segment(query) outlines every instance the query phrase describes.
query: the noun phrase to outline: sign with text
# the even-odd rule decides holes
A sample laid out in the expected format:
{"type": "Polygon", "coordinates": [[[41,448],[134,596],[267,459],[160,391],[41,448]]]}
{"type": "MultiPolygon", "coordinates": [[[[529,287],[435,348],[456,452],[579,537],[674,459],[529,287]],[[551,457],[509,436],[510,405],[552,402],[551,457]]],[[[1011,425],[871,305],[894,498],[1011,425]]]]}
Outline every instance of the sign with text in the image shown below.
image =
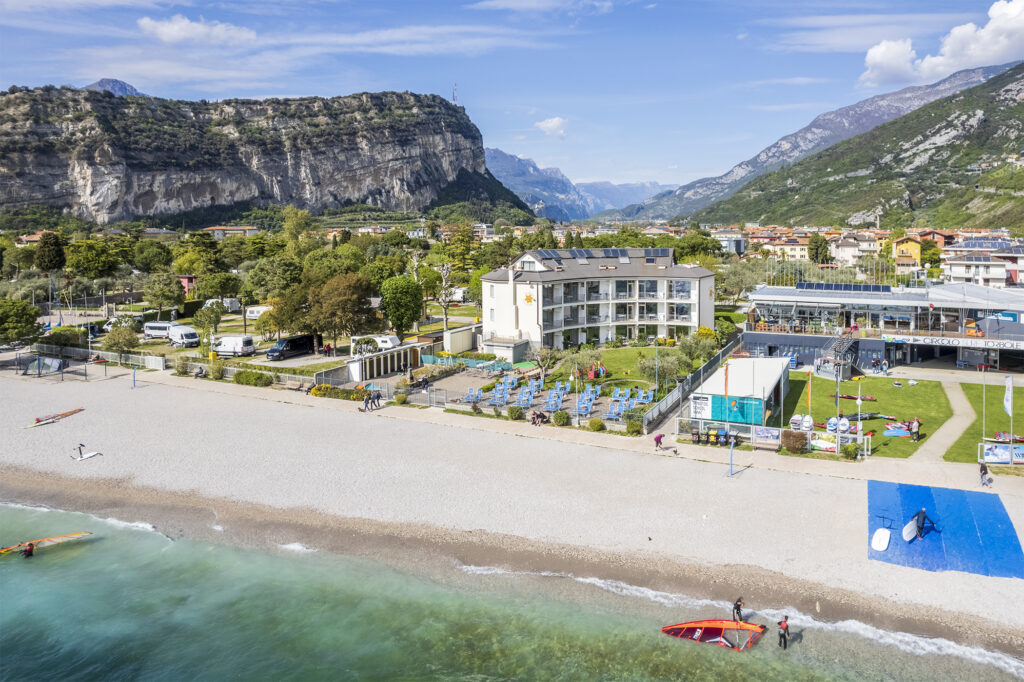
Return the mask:
{"type": "Polygon", "coordinates": [[[1024,341],[1019,341],[989,338],[957,337],[940,337],[897,334],[883,334],[881,338],[885,342],[903,344],[918,344],[959,348],[1003,349],[1010,350],[1024,350],[1024,341]]]}
{"type": "Polygon", "coordinates": [[[979,459],[989,464],[1024,464],[1024,444],[1019,444],[1013,445],[1011,454],[1011,445],[1008,443],[995,443],[988,442],[978,444],[982,454],[979,459]]]}
{"type": "Polygon", "coordinates": [[[690,399],[691,419],[711,419],[712,410],[711,405],[711,396],[707,395],[692,395],[690,399]]]}

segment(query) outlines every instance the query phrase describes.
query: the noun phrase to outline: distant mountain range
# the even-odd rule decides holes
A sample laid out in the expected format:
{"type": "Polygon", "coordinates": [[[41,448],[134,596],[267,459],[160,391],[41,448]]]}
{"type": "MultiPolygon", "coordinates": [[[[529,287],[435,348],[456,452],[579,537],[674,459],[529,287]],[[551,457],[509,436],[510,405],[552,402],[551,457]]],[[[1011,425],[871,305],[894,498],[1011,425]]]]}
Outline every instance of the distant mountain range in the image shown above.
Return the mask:
{"type": "Polygon", "coordinates": [[[516,156],[494,148],[486,148],[485,152],[488,168],[494,176],[515,193],[540,216],[559,221],[567,221],[584,219],[597,212],[618,208],[641,201],[673,187],[652,182],[642,183],[616,184],[601,182],[575,184],[557,168],[539,168],[532,160],[516,156]]]}
{"type": "Polygon", "coordinates": [[[881,124],[900,117],[928,103],[977,85],[1008,70],[1019,62],[1002,65],[963,70],[933,84],[910,87],[894,92],[875,96],[846,107],[821,114],[801,130],[780,139],[751,158],[735,166],[721,176],[697,180],[618,211],[605,213],[597,217],[613,219],[665,220],[678,216],[686,216],[728,197],[753,179],[872,129],[881,124]]]}
{"type": "Polygon", "coordinates": [[[83,87],[84,90],[102,91],[106,91],[118,96],[146,96],[131,85],[123,81],[115,79],[103,78],[83,87]]]}
{"type": "Polygon", "coordinates": [[[1024,141],[1024,63],[978,85],[925,105],[901,117],[749,182],[731,197],[693,214],[693,218],[701,222],[759,221],[770,224],[855,226],[874,223],[878,216],[885,227],[926,225],[938,228],[981,227],[1007,227],[1024,232],[1024,166],[1018,165],[1024,141]]]}

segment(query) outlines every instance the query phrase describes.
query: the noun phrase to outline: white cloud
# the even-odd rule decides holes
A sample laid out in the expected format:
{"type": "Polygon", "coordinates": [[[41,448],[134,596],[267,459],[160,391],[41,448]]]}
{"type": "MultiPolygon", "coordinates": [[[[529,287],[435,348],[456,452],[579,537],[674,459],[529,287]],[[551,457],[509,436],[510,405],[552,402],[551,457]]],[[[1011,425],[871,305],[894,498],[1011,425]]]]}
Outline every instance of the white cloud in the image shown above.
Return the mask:
{"type": "Polygon", "coordinates": [[[613,0],[480,0],[467,6],[468,9],[485,10],[500,10],[518,12],[530,12],[534,13],[560,11],[594,13],[601,14],[609,12],[613,9],[613,0]]]}
{"type": "Polygon", "coordinates": [[[758,23],[792,29],[783,32],[770,44],[771,48],[786,51],[809,52],[861,52],[880,41],[930,35],[945,29],[951,22],[968,20],[971,15],[944,13],[937,14],[908,13],[904,14],[863,14],[819,15],[763,20],[758,23]]]}
{"type": "Polygon", "coordinates": [[[199,21],[193,21],[178,13],[169,19],[163,20],[155,20],[148,17],[143,17],[137,20],[137,24],[144,33],[155,37],[163,43],[172,44],[184,42],[199,42],[217,44],[241,44],[254,42],[258,36],[250,29],[216,21],[208,22],[201,17],[199,21]]]}
{"type": "Polygon", "coordinates": [[[865,59],[865,70],[859,80],[862,85],[873,86],[912,82],[925,82],[937,80],[962,69],[1000,64],[1024,57],[1024,0],[998,0],[989,7],[987,23],[980,28],[972,22],[955,26],[942,39],[938,54],[918,58],[910,38],[899,40],[882,40],[868,50],[865,59]]]}
{"type": "Polygon", "coordinates": [[[553,117],[534,123],[534,126],[543,132],[546,136],[562,139],[566,138],[566,129],[568,124],[568,120],[562,117],[553,117]]]}

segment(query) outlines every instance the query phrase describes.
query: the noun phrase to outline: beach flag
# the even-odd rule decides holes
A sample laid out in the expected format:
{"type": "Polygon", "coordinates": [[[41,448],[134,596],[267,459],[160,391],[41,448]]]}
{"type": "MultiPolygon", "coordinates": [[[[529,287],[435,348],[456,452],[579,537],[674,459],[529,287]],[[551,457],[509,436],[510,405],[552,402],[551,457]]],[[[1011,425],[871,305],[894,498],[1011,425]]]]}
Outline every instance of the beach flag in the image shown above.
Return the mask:
{"type": "Polygon", "coordinates": [[[1013,384],[1011,375],[1007,375],[1005,378],[1005,391],[1003,403],[1004,409],[1008,415],[1012,418],[1013,406],[1013,384]]]}

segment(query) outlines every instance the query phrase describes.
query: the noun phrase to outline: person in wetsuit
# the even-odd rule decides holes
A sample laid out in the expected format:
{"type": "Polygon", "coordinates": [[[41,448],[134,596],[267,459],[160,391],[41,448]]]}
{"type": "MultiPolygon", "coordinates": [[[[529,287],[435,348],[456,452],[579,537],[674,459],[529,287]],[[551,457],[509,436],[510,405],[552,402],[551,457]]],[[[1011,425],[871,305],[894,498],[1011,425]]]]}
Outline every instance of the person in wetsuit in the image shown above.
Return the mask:
{"type": "Polygon", "coordinates": [[[788,623],[788,615],[784,615],[783,620],[778,622],[779,631],[778,632],[778,646],[785,650],[788,649],[789,628],[788,623]]]}
{"type": "Polygon", "coordinates": [[[935,528],[935,522],[928,517],[924,508],[923,508],[913,516],[916,523],[917,534],[917,538],[921,539],[924,528],[926,523],[930,523],[935,528]]]}
{"type": "Polygon", "coordinates": [[[21,552],[25,558],[30,558],[34,555],[35,547],[34,543],[29,543],[21,552]]]}
{"type": "Polygon", "coordinates": [[[743,608],[743,600],[741,596],[734,602],[732,612],[732,616],[734,621],[743,621],[742,606],[743,608]]]}

